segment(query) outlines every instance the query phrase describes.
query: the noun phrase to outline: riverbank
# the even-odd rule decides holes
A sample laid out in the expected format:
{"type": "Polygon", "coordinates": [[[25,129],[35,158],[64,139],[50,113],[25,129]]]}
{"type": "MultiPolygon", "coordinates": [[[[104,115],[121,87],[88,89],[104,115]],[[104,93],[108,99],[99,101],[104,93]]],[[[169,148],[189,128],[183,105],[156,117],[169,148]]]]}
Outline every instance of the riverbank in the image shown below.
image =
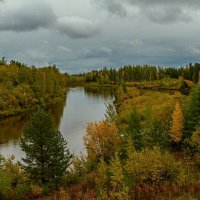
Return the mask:
{"type": "Polygon", "coordinates": [[[183,93],[188,94],[193,84],[191,81],[187,80],[182,80],[184,79],[178,80],[180,79],[164,78],[166,79],[151,81],[132,82],[123,82],[123,81],[118,83],[112,82],[113,83],[108,83],[90,82],[83,82],[75,84],[75,82],[73,86],[86,87],[107,87],[116,88],[120,86],[118,85],[123,85],[123,87],[135,87],[139,89],[143,89],[159,91],[164,90],[180,91],[183,93]]]}
{"type": "Polygon", "coordinates": [[[0,70],[0,118],[2,118],[31,110],[47,107],[50,105],[54,104],[65,97],[67,91],[66,78],[64,74],[60,73],[58,69],[54,66],[42,67],[44,68],[29,67],[24,64],[16,62],[12,62],[10,63],[1,65],[0,70]]]}
{"type": "Polygon", "coordinates": [[[67,93],[66,91],[65,95],[62,96],[64,97],[58,97],[54,99],[49,100],[35,105],[34,106],[32,105],[29,107],[23,109],[9,110],[0,111],[0,120],[2,120],[9,117],[17,115],[28,112],[29,111],[35,111],[41,109],[46,109],[52,106],[53,106],[59,102],[64,100],[66,97],[67,93]]]}

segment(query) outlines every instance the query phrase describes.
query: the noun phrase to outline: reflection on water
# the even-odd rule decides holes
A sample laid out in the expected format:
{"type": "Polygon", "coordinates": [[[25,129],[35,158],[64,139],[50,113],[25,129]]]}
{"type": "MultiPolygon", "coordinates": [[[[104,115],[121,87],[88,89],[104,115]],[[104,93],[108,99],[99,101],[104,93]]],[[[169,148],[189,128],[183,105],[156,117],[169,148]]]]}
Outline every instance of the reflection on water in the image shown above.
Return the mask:
{"type": "MultiPolygon", "coordinates": [[[[51,114],[55,128],[60,130],[63,135],[68,142],[68,146],[72,152],[78,154],[81,152],[85,153],[84,147],[82,142],[82,138],[85,133],[85,127],[88,122],[101,120],[104,116],[105,108],[105,103],[113,100],[114,96],[114,90],[109,88],[71,88],[68,93],[65,101],[60,102],[46,111],[51,114]]],[[[0,121],[0,154],[6,155],[15,155],[17,159],[20,159],[23,154],[20,149],[19,144],[20,139],[23,133],[24,127],[28,122],[32,113],[25,113],[16,116],[10,117],[6,119],[0,121]]]]}
{"type": "Polygon", "coordinates": [[[115,90],[114,88],[102,87],[85,87],[84,90],[85,94],[89,97],[90,97],[94,98],[92,97],[100,98],[104,97],[105,99],[109,99],[110,97],[114,97],[115,90]]]}

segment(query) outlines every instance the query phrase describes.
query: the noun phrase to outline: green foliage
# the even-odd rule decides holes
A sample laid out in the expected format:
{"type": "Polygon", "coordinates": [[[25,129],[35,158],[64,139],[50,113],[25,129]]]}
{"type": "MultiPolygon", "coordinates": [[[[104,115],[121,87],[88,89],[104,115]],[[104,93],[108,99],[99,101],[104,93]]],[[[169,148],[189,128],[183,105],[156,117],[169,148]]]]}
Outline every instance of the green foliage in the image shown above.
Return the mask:
{"type": "Polygon", "coordinates": [[[105,118],[107,122],[112,123],[114,123],[115,122],[117,118],[117,114],[114,106],[112,103],[108,103],[106,106],[105,118]]]}
{"type": "Polygon", "coordinates": [[[117,97],[120,99],[122,99],[124,95],[124,90],[122,86],[123,85],[119,85],[118,89],[117,90],[117,97]]]}
{"type": "MultiPolygon", "coordinates": [[[[72,80],[75,82],[80,83],[82,80],[82,84],[85,80],[86,83],[95,82],[101,84],[118,84],[132,82],[136,83],[135,87],[136,86],[148,87],[171,88],[181,89],[184,92],[188,92],[188,84],[183,80],[188,80],[192,81],[197,84],[199,75],[200,67],[200,63],[195,63],[194,65],[190,64],[189,66],[183,67],[159,67],[147,65],[140,66],[138,65],[130,65],[119,68],[118,70],[114,69],[109,69],[105,68],[100,70],[92,70],[91,72],[75,75],[68,76],[68,80],[72,80]]],[[[123,86],[124,90],[125,92],[125,88],[123,86]]]]}
{"type": "Polygon", "coordinates": [[[128,200],[129,198],[128,192],[128,188],[125,184],[125,179],[123,167],[122,168],[121,162],[117,154],[111,159],[110,164],[108,168],[110,176],[110,183],[111,191],[109,191],[109,195],[111,200],[128,200]]]}
{"type": "Polygon", "coordinates": [[[14,162],[14,158],[13,156],[7,159],[3,158],[2,161],[2,166],[0,170],[0,199],[4,199],[7,200],[13,199],[20,200],[29,195],[30,189],[29,185],[27,185],[26,180],[26,175],[19,164],[14,162]]]}
{"type": "Polygon", "coordinates": [[[103,158],[101,158],[99,163],[97,167],[96,173],[97,173],[96,183],[97,191],[97,195],[98,199],[104,200],[108,199],[108,193],[109,187],[108,189],[109,184],[108,173],[108,167],[106,163],[103,158]]]}
{"type": "Polygon", "coordinates": [[[108,164],[102,159],[101,158],[97,169],[97,177],[96,181],[97,187],[97,197],[102,200],[110,199],[111,200],[128,200],[129,196],[128,192],[129,188],[125,185],[125,179],[124,170],[119,157],[116,153],[114,157],[112,157],[112,158],[108,164]]]}
{"type": "Polygon", "coordinates": [[[182,170],[180,166],[180,163],[176,162],[174,158],[168,153],[161,154],[160,150],[158,149],[154,149],[150,150],[143,150],[140,152],[132,151],[134,152],[129,153],[128,158],[126,162],[126,170],[127,174],[131,177],[133,182],[138,184],[143,183],[154,183],[158,184],[165,181],[174,182],[178,181],[180,176],[182,172],[182,170]]]}
{"type": "Polygon", "coordinates": [[[69,171],[70,173],[65,176],[64,179],[64,184],[66,187],[71,184],[77,184],[82,181],[85,182],[87,182],[89,178],[88,177],[87,175],[94,170],[94,168],[98,165],[95,162],[88,159],[84,156],[83,155],[79,156],[74,156],[72,159],[72,160],[69,171]]]}
{"type": "Polygon", "coordinates": [[[186,105],[185,120],[185,137],[191,137],[192,133],[195,129],[196,128],[198,123],[200,120],[200,85],[196,85],[198,86],[193,87],[192,91],[189,97],[188,96],[188,101],[186,105]]]}
{"type": "Polygon", "coordinates": [[[145,128],[141,131],[143,144],[144,148],[154,149],[152,148],[157,147],[158,147],[162,149],[162,150],[166,149],[169,145],[169,138],[167,132],[162,125],[163,124],[159,121],[155,119],[151,121],[151,124],[147,127],[149,128],[145,128]]]}
{"type": "Polygon", "coordinates": [[[71,156],[67,148],[67,144],[60,132],[54,131],[51,120],[49,115],[43,112],[37,112],[32,116],[31,123],[27,125],[25,129],[23,138],[21,140],[20,145],[23,152],[24,150],[26,157],[22,159],[24,163],[23,167],[25,171],[29,174],[30,179],[34,181],[39,184],[48,184],[57,186],[60,182],[62,178],[70,164],[71,156]]]}
{"type": "Polygon", "coordinates": [[[191,138],[191,145],[193,146],[194,150],[194,155],[196,159],[197,164],[200,166],[200,123],[197,128],[194,132],[191,138]]]}
{"type": "Polygon", "coordinates": [[[132,112],[129,119],[128,127],[127,132],[131,134],[133,140],[134,146],[136,150],[141,150],[142,146],[142,137],[141,132],[140,119],[136,109],[134,108],[132,111],[132,112]]]}

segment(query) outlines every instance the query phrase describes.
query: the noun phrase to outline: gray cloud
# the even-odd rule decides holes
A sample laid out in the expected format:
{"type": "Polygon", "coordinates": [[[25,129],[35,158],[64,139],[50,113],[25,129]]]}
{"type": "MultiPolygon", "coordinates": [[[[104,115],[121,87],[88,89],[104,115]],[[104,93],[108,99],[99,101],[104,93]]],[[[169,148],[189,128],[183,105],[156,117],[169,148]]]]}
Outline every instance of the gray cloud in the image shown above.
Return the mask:
{"type": "Polygon", "coordinates": [[[142,48],[144,45],[144,41],[143,41],[140,39],[136,39],[130,40],[124,39],[119,42],[122,44],[127,45],[134,48],[142,48]]]}
{"type": "Polygon", "coordinates": [[[185,65],[191,62],[199,62],[200,48],[200,39],[198,35],[200,31],[200,15],[199,11],[200,5],[200,0],[94,0],[55,0],[36,0],[32,1],[22,0],[0,0],[0,58],[5,56],[7,60],[15,59],[30,65],[42,66],[50,64],[55,64],[59,67],[61,66],[63,71],[77,72],[81,72],[96,68],[109,67],[117,67],[129,64],[149,64],[165,66],[176,66],[185,65]],[[193,20],[189,23],[184,23],[191,20],[193,20]]]}
{"type": "Polygon", "coordinates": [[[8,12],[2,12],[0,16],[0,30],[3,31],[9,30],[19,32],[36,30],[40,28],[46,28],[52,26],[56,21],[56,16],[55,16],[51,7],[45,4],[26,4],[21,7],[15,10],[12,10],[8,12]]]}
{"type": "Polygon", "coordinates": [[[190,47],[185,47],[185,49],[184,49],[186,53],[188,53],[194,56],[200,56],[200,49],[195,47],[189,46],[190,47]]]}
{"type": "Polygon", "coordinates": [[[72,49],[69,48],[64,46],[59,46],[58,49],[60,52],[64,52],[64,53],[68,54],[72,52],[72,49]]]}
{"type": "Polygon", "coordinates": [[[127,16],[127,12],[123,5],[119,3],[114,3],[113,1],[113,3],[108,5],[108,10],[115,15],[122,17],[123,17],[127,16]]]}
{"type": "Polygon", "coordinates": [[[105,53],[103,54],[111,55],[113,50],[111,48],[107,47],[101,47],[100,52],[105,53]]]}
{"type": "Polygon", "coordinates": [[[124,17],[128,15],[128,10],[134,10],[139,9],[140,16],[146,16],[149,20],[153,22],[162,24],[173,23],[177,21],[180,21],[187,22],[191,20],[190,12],[200,7],[200,1],[198,0],[189,0],[191,1],[183,0],[111,0],[109,1],[105,0],[97,1],[98,5],[100,1],[101,7],[103,4],[105,8],[112,14],[117,15],[121,17],[124,17]]]}
{"type": "Polygon", "coordinates": [[[62,18],[58,20],[58,24],[57,25],[58,29],[61,33],[65,34],[71,38],[88,38],[92,37],[96,35],[100,32],[100,29],[98,25],[93,22],[89,20],[78,17],[65,17],[67,18],[62,18]]]}
{"type": "Polygon", "coordinates": [[[79,58],[86,59],[102,58],[106,58],[105,59],[108,57],[112,56],[113,51],[112,48],[104,46],[102,47],[90,49],[86,48],[81,49],[81,50],[79,54],[79,58]]]}
{"type": "Polygon", "coordinates": [[[191,17],[187,15],[184,11],[179,8],[173,7],[175,8],[168,7],[162,8],[156,7],[158,8],[153,7],[155,8],[150,8],[144,9],[145,11],[146,16],[152,21],[156,23],[164,24],[173,23],[177,21],[182,21],[187,22],[191,20],[191,17]]]}
{"type": "MultiPolygon", "coordinates": [[[[130,4],[143,5],[149,6],[162,5],[170,5],[189,6],[189,7],[192,6],[200,6],[200,4],[199,0],[189,0],[191,1],[185,0],[124,0],[126,1],[132,3],[130,4]]],[[[123,2],[123,0],[120,1],[123,2]]]]}

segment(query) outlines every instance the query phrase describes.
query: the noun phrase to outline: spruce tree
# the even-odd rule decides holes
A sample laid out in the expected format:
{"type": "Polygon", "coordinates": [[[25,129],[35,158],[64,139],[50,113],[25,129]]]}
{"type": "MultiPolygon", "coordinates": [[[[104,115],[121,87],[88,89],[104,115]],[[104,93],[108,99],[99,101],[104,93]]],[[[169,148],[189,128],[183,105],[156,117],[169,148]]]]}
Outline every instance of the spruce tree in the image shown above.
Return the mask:
{"type": "Polygon", "coordinates": [[[142,137],[141,133],[140,118],[137,112],[136,108],[133,108],[132,112],[129,119],[128,127],[127,132],[131,134],[133,140],[134,146],[136,150],[141,150],[142,148],[142,137]]]}
{"type": "Polygon", "coordinates": [[[117,114],[114,106],[112,103],[108,103],[107,105],[106,103],[106,107],[105,118],[108,123],[114,123],[115,122],[117,118],[117,114]]]}
{"type": "Polygon", "coordinates": [[[70,152],[67,148],[67,144],[60,132],[54,130],[50,116],[44,112],[39,111],[32,115],[30,124],[26,126],[24,131],[24,135],[20,143],[21,149],[25,152],[26,156],[25,158],[22,158],[23,162],[23,167],[29,175],[30,179],[34,181],[39,184],[50,184],[56,186],[59,184],[63,176],[70,164],[71,156],[70,152]]]}
{"type": "Polygon", "coordinates": [[[200,120],[200,85],[196,85],[198,86],[193,87],[191,94],[190,94],[188,103],[186,104],[187,108],[186,106],[185,119],[186,117],[185,124],[185,137],[187,138],[192,136],[193,130],[194,132],[200,120]]]}

